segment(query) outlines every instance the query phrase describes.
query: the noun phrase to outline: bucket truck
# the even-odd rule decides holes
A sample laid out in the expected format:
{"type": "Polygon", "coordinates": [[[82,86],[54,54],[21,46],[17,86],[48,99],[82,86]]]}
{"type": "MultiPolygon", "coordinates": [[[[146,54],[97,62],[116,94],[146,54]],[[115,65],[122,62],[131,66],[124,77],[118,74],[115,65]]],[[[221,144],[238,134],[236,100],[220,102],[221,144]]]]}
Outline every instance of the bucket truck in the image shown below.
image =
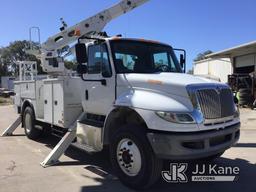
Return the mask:
{"type": "MultiPolygon", "coordinates": [[[[139,189],[148,187],[155,183],[161,174],[163,160],[185,160],[218,157],[238,141],[240,124],[239,113],[234,103],[230,87],[221,83],[190,75],[184,74],[185,62],[185,52],[177,59],[174,48],[168,44],[141,39],[123,38],[119,36],[109,37],[102,30],[111,20],[143,4],[147,0],[123,0],[118,4],[95,15],[71,27],[63,26],[61,32],[51,37],[37,49],[33,49],[30,53],[40,56],[42,68],[48,73],[48,78],[41,80],[36,79],[34,75],[30,79],[21,77],[20,81],[15,82],[15,107],[20,116],[3,134],[3,136],[10,135],[21,123],[28,138],[36,140],[47,130],[56,135],[61,136],[61,140],[41,164],[45,167],[57,163],[59,158],[70,145],[75,145],[89,152],[98,152],[108,147],[114,172],[124,184],[132,188],[139,189]],[[72,51],[76,56],[78,64],[77,71],[78,77],[71,76],[69,72],[65,69],[62,54],[67,51],[72,51]]],[[[22,67],[35,64],[23,62],[22,67]]],[[[26,74],[33,74],[26,70],[26,74]]]]}

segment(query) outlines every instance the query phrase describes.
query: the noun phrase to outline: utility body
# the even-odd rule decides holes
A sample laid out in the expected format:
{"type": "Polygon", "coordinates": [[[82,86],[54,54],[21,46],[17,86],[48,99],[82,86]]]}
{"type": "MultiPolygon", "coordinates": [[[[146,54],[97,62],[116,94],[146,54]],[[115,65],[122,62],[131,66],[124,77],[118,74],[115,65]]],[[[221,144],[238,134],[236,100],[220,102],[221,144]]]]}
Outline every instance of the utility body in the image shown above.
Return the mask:
{"type": "MultiPolygon", "coordinates": [[[[218,157],[238,141],[240,124],[239,113],[234,103],[232,91],[228,85],[183,73],[185,66],[185,54],[181,54],[179,61],[175,54],[175,49],[169,45],[160,42],[137,39],[123,38],[119,36],[109,37],[102,33],[103,27],[112,19],[140,5],[145,1],[123,1],[119,4],[96,15],[70,28],[65,29],[60,33],[50,38],[44,43],[39,51],[43,67],[48,74],[47,78],[40,80],[34,76],[27,80],[23,78],[15,83],[15,107],[21,116],[5,135],[11,133],[17,122],[21,122],[27,136],[32,139],[36,139],[41,136],[43,132],[50,132],[63,138],[41,165],[46,166],[56,163],[59,157],[71,143],[89,152],[100,152],[106,147],[110,150],[110,158],[115,172],[122,182],[129,187],[139,189],[148,187],[157,181],[161,172],[163,160],[185,160],[218,157]],[[71,50],[76,56],[79,76],[73,76],[64,67],[60,52],[69,48],[65,47],[76,40],[79,42],[71,50]]],[[[27,66],[24,62],[21,67],[27,66]]]]}

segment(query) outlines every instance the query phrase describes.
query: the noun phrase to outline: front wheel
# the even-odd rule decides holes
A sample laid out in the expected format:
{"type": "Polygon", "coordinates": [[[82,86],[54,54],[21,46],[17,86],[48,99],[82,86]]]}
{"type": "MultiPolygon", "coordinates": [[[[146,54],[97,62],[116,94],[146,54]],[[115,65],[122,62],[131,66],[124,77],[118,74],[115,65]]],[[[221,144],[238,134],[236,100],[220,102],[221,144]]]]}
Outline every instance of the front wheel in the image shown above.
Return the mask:
{"type": "Polygon", "coordinates": [[[111,163],[115,172],[119,178],[122,183],[131,188],[136,189],[144,189],[149,187],[155,183],[158,179],[160,175],[162,168],[162,160],[158,159],[155,155],[146,137],[146,133],[144,132],[142,127],[135,125],[125,125],[116,131],[111,139],[110,150],[111,163]]]}

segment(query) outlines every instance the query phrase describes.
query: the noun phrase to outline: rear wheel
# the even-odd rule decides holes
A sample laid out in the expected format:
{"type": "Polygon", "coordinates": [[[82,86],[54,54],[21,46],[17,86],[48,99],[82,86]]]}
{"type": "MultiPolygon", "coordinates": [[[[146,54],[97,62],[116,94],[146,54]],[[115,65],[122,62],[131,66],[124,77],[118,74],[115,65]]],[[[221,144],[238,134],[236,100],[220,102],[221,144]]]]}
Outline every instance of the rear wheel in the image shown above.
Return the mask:
{"type": "Polygon", "coordinates": [[[114,170],[117,175],[122,183],[131,188],[136,189],[144,189],[149,187],[155,183],[158,179],[160,175],[162,168],[163,160],[157,159],[146,137],[146,133],[144,132],[142,127],[135,125],[125,125],[114,133],[112,139],[111,137],[110,152],[111,162],[114,170]]]}
{"type": "Polygon", "coordinates": [[[34,139],[32,140],[38,139],[42,132],[41,131],[41,130],[36,129],[35,126],[35,117],[33,109],[30,107],[26,107],[23,114],[23,119],[24,129],[26,136],[30,139],[34,139]]]}

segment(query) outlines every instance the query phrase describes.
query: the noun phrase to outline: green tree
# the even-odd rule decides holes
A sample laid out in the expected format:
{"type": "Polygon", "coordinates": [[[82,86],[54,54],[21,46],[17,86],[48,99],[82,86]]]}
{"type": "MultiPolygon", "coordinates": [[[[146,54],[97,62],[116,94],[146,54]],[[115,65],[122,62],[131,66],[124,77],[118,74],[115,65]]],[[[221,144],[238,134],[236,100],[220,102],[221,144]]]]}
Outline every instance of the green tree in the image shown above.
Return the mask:
{"type": "Polygon", "coordinates": [[[195,62],[198,61],[205,59],[207,58],[205,56],[214,52],[210,50],[206,50],[208,51],[205,51],[201,53],[200,52],[194,60],[195,62]]]}
{"type": "Polygon", "coordinates": [[[4,76],[8,75],[8,67],[6,63],[4,63],[4,61],[2,57],[2,56],[4,49],[5,48],[0,48],[0,76],[4,76]]]}
{"type": "Polygon", "coordinates": [[[187,72],[187,74],[193,74],[193,69],[189,69],[187,72]]]}
{"type": "Polygon", "coordinates": [[[77,67],[77,62],[76,64],[75,60],[70,60],[72,61],[68,60],[64,60],[64,64],[67,69],[74,71],[76,71],[77,67]]]}
{"type": "Polygon", "coordinates": [[[12,42],[6,47],[1,48],[0,55],[1,56],[0,63],[0,75],[12,75],[17,76],[18,74],[18,65],[16,65],[16,62],[19,61],[27,61],[25,60],[33,61],[37,61],[37,65],[38,71],[39,74],[43,73],[42,68],[40,65],[40,60],[37,59],[34,55],[28,54],[24,51],[30,46],[30,42],[25,40],[21,41],[16,41],[12,42]]]}

